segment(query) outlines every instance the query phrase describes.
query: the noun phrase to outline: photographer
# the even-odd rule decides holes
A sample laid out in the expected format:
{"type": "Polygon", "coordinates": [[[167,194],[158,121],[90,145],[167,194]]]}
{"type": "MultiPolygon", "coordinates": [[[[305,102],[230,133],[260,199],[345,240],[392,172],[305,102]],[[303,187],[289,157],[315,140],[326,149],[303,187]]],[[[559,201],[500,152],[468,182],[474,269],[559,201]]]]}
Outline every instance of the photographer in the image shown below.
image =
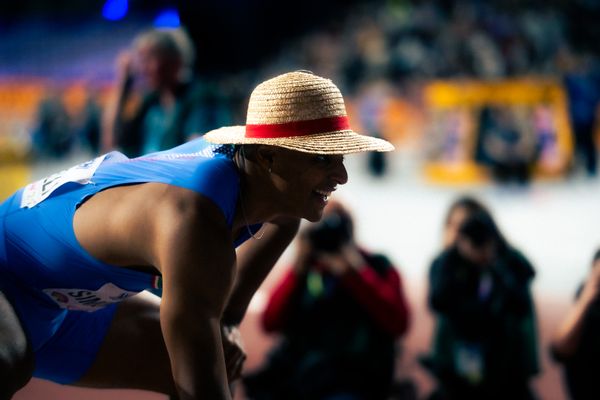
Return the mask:
{"type": "Polygon", "coordinates": [[[395,341],[408,330],[409,313],[398,272],[385,256],[368,253],[354,244],[352,220],[348,212],[338,202],[327,205],[322,221],[303,230],[299,236],[297,257],[293,265],[276,287],[263,315],[263,326],[267,332],[280,332],[282,341],[272,352],[266,364],[261,370],[244,378],[247,397],[253,399],[322,399],[342,395],[349,399],[386,399],[394,376],[395,341]]]}
{"type": "Polygon", "coordinates": [[[429,400],[511,399],[530,400],[536,398],[529,385],[531,378],[539,371],[534,306],[530,287],[535,275],[534,269],[525,256],[506,241],[489,213],[483,208],[466,217],[459,227],[455,241],[439,254],[432,263],[429,275],[428,304],[436,319],[436,327],[430,353],[422,359],[424,365],[437,379],[437,389],[429,396],[429,400]]]}
{"type": "Polygon", "coordinates": [[[598,338],[600,334],[600,248],[595,251],[591,264],[591,268],[586,279],[577,290],[574,302],[553,336],[550,345],[551,354],[555,361],[561,364],[563,368],[563,375],[570,398],[574,400],[584,400],[596,398],[598,389],[596,367],[600,358],[600,342],[598,338]]]}

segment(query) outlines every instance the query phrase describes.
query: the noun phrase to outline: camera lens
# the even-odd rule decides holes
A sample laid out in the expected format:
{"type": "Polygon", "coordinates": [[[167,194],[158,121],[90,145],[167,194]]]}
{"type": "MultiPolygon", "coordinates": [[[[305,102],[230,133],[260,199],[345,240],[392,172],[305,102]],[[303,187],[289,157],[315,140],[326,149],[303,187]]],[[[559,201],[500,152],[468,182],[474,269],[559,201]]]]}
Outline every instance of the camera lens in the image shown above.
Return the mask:
{"type": "Polygon", "coordinates": [[[350,221],[348,217],[337,213],[332,213],[323,218],[314,228],[309,231],[309,238],[314,248],[321,251],[328,252],[336,252],[346,243],[350,240],[351,236],[350,221]]]}

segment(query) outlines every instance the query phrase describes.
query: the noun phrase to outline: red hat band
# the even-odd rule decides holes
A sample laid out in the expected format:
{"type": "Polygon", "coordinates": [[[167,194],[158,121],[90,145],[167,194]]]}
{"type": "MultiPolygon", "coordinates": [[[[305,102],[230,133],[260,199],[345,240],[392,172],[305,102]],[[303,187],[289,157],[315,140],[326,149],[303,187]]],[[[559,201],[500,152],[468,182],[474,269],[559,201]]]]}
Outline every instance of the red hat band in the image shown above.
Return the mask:
{"type": "Polygon", "coordinates": [[[246,125],[245,138],[259,138],[263,139],[272,138],[278,138],[300,136],[345,130],[350,130],[349,118],[345,116],[338,116],[322,118],[311,120],[298,121],[276,124],[255,124],[246,125]]]}

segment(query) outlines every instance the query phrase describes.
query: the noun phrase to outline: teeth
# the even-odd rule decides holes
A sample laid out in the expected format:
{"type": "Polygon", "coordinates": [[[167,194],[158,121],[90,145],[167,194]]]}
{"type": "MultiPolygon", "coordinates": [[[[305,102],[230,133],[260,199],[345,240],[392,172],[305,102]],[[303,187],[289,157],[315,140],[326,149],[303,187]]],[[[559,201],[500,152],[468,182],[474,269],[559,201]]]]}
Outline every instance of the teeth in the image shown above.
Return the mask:
{"type": "Polygon", "coordinates": [[[331,191],[317,190],[315,190],[315,194],[316,193],[322,196],[323,200],[324,201],[326,202],[331,194],[331,191]]]}

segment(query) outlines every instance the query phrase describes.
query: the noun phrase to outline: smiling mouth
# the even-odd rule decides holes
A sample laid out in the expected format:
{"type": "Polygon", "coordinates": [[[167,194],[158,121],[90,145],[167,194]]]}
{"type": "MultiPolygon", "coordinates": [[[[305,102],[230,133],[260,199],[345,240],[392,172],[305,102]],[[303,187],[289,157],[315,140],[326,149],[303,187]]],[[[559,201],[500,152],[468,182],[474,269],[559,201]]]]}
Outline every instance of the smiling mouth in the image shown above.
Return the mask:
{"type": "Polygon", "coordinates": [[[322,197],[323,201],[325,201],[326,202],[331,195],[332,191],[316,190],[314,190],[315,193],[322,197]]]}

